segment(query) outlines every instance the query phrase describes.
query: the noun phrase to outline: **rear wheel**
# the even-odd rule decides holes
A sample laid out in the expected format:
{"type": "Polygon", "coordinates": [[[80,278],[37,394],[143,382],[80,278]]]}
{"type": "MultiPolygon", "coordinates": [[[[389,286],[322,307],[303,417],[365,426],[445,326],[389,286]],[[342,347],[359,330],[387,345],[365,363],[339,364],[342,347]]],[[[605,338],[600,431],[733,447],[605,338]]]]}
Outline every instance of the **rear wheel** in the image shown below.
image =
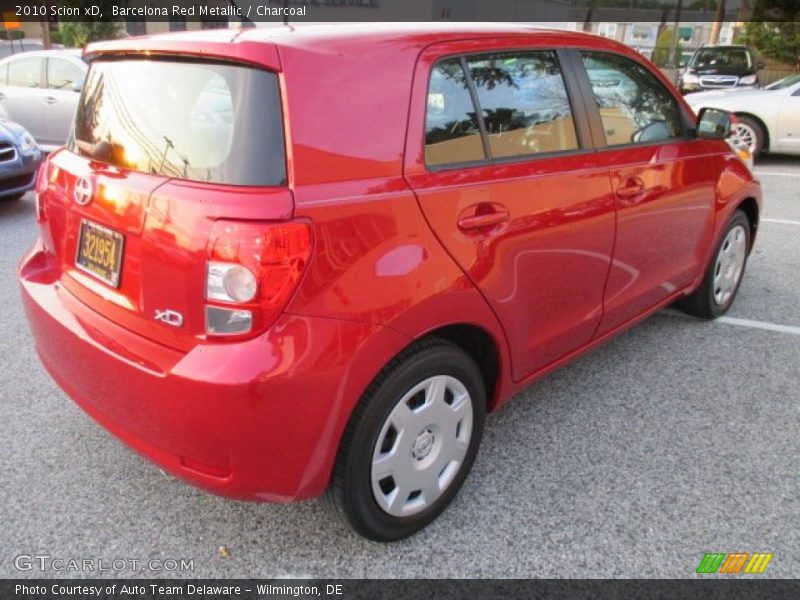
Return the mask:
{"type": "Polygon", "coordinates": [[[765,146],[766,134],[762,125],[754,119],[746,116],[741,116],[737,115],[737,122],[733,127],[731,134],[731,138],[737,146],[745,148],[749,150],[753,157],[758,156],[763,150],[765,146]]]}
{"type": "Polygon", "coordinates": [[[432,522],[454,498],[471,468],[481,439],[486,407],[485,390],[480,371],[473,359],[455,345],[439,340],[428,340],[407,350],[390,363],[367,391],[354,412],[344,434],[326,499],[329,505],[343,521],[361,535],[377,541],[394,541],[409,536],[432,522]]]}
{"type": "Polygon", "coordinates": [[[700,288],[691,295],[675,304],[678,308],[691,315],[708,319],[716,318],[726,313],[734,301],[743,277],[750,245],[750,224],[743,211],[737,210],[728,225],[716,250],[714,258],[708,268],[700,288]]]}

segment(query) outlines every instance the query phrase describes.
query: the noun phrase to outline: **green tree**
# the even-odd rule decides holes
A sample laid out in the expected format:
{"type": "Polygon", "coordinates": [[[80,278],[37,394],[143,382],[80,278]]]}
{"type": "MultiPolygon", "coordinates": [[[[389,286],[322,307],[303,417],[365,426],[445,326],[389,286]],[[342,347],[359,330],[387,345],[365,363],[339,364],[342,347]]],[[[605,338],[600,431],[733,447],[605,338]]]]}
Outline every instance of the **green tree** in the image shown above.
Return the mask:
{"type": "Polygon", "coordinates": [[[744,32],[743,41],[747,44],[754,47],[764,56],[793,66],[800,71],[800,24],[797,20],[799,14],[795,11],[791,20],[771,22],[748,22],[744,32]]]}
{"type": "MultiPolygon", "coordinates": [[[[675,27],[665,27],[658,36],[652,58],[653,62],[660,67],[664,67],[671,63],[673,47],[675,39],[675,27]]],[[[680,57],[681,53],[681,47],[679,42],[677,49],[677,56],[680,57]]]]}
{"type": "MultiPolygon", "coordinates": [[[[122,30],[121,22],[86,20],[88,21],[72,21],[62,22],[59,28],[61,41],[66,47],[81,47],[91,42],[118,38],[122,30]]],[[[85,0],[60,0],[60,4],[66,7],[76,7],[80,9],[80,14],[83,15],[85,9],[94,5],[98,6],[104,15],[110,15],[113,2],[106,0],[99,1],[85,0]]]]}

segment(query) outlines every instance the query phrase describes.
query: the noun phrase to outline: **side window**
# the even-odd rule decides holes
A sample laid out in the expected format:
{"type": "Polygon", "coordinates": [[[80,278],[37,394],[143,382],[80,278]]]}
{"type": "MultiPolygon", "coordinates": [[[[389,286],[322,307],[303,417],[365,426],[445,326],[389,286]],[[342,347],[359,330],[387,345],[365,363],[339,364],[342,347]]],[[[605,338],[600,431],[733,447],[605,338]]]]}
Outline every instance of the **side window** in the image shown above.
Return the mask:
{"type": "Polygon", "coordinates": [[[77,82],[84,78],[84,72],[76,65],[66,60],[55,58],[49,58],[47,69],[47,84],[49,88],[71,90],[77,82]]]}
{"type": "Polygon", "coordinates": [[[682,131],[680,111],[677,102],[670,92],[644,67],[633,61],[620,56],[604,53],[582,52],[582,56],[599,109],[607,144],[611,146],[639,143],[653,143],[681,137],[682,131]]]}
{"type": "Polygon", "coordinates": [[[9,63],[8,82],[9,86],[29,87],[36,88],[41,87],[41,72],[43,59],[38,57],[29,57],[16,60],[9,63]]]}
{"type": "Polygon", "coordinates": [[[492,158],[501,158],[571,150],[577,149],[578,145],[573,117],[563,78],[554,52],[540,51],[510,54],[497,54],[468,59],[468,64],[485,122],[492,158]]]}
{"type": "Polygon", "coordinates": [[[425,142],[425,164],[434,166],[484,160],[485,157],[482,140],[475,109],[471,98],[467,79],[458,59],[449,59],[438,62],[434,67],[431,74],[427,98],[425,142]]]}

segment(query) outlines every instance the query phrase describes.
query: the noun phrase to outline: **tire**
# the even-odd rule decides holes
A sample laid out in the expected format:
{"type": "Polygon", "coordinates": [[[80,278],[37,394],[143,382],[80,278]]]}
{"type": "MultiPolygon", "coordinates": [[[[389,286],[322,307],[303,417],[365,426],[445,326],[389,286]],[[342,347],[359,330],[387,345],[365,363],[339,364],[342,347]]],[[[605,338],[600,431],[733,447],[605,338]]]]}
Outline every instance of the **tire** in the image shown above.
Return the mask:
{"type": "Polygon", "coordinates": [[[690,315],[706,319],[714,319],[726,313],[734,302],[743,277],[750,248],[750,224],[744,212],[737,210],[725,229],[717,246],[703,279],[701,286],[692,294],[676,303],[676,307],[690,315]]]}
{"type": "Polygon", "coordinates": [[[344,433],[325,500],[329,508],[347,525],[367,539],[384,542],[400,540],[420,530],[436,519],[457,494],[472,466],[481,440],[486,410],[486,393],[480,370],[472,358],[457,346],[443,340],[431,339],[412,345],[392,361],[368,388],[353,413],[344,433]]]}
{"type": "Polygon", "coordinates": [[[749,149],[754,159],[763,152],[766,144],[766,133],[762,125],[756,120],[750,117],[743,115],[736,115],[738,122],[734,127],[733,137],[743,146],[749,149]]]}

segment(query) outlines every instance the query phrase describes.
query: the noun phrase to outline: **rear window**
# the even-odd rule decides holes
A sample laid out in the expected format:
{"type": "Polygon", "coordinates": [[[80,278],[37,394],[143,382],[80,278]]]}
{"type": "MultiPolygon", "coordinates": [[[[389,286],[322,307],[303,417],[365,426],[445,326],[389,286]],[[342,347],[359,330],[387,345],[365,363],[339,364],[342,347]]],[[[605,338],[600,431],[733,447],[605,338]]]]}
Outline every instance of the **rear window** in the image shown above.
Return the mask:
{"type": "Polygon", "coordinates": [[[286,178],[283,129],[277,75],[260,69],[201,61],[191,62],[162,59],[94,60],[88,73],[77,112],[71,149],[84,156],[120,167],[148,173],[188,180],[236,185],[265,186],[284,185],[286,178]]]}

